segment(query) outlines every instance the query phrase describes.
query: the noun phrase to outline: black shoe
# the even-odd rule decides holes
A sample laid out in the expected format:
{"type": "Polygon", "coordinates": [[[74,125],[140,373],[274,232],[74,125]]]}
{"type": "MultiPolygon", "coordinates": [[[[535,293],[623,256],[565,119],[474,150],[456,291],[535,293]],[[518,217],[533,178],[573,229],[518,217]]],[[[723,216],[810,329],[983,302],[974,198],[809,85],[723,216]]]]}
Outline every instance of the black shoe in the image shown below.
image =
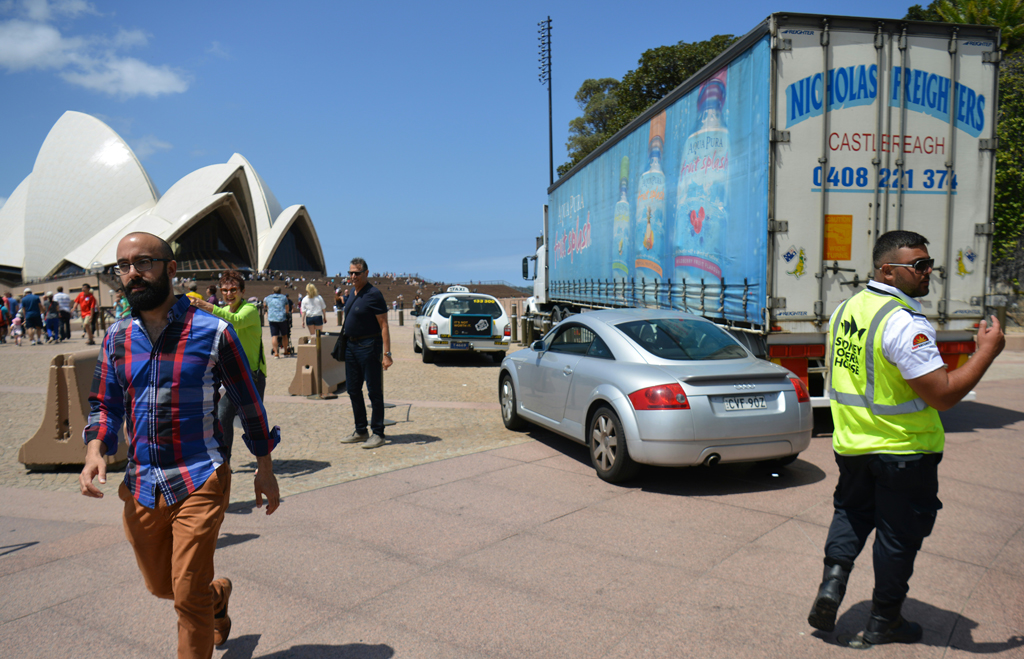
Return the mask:
{"type": "Polygon", "coordinates": [[[836,617],[838,609],[844,597],[850,572],[838,564],[833,566],[826,566],[822,581],[808,617],[808,622],[812,627],[825,632],[832,632],[835,628],[836,617]]]}
{"type": "Polygon", "coordinates": [[[922,627],[916,623],[908,621],[899,614],[894,621],[887,619],[873,611],[871,617],[868,622],[866,630],[863,634],[863,639],[868,643],[875,645],[891,643],[915,643],[921,640],[923,633],[922,627]]]}

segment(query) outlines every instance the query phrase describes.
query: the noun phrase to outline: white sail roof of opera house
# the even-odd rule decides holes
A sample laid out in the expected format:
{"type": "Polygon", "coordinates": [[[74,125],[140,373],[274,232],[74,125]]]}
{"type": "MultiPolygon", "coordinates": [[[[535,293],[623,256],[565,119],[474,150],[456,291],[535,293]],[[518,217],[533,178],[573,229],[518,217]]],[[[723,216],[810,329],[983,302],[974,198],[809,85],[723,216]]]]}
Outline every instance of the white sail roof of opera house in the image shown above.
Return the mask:
{"type": "Polygon", "coordinates": [[[217,271],[232,267],[262,269],[326,271],[323,253],[312,220],[302,204],[283,209],[263,179],[242,155],[235,153],[228,162],[207,166],[187,174],[160,196],[129,146],[101,121],[81,113],[67,111],[49,133],[32,172],[0,210],[0,230],[15,240],[0,242],[0,267],[19,268],[25,279],[48,276],[76,268],[87,270],[96,263],[107,267],[116,261],[116,246],[123,236],[134,231],[148,231],[168,241],[175,249],[181,272],[217,271]],[[60,237],[43,258],[34,221],[48,228],[51,237],[60,237]],[[66,192],[55,184],[61,175],[74,183],[66,192]],[[61,148],[70,150],[68,157],[61,158],[61,148]],[[17,231],[24,231],[24,241],[17,240],[17,231]],[[81,132],[74,140],[68,135],[73,131],[81,132]],[[77,189],[85,184],[88,195],[77,189]],[[75,205],[75,194],[83,201],[75,205]]]}
{"type": "Polygon", "coordinates": [[[0,266],[4,265],[19,271],[23,270],[25,253],[24,234],[24,225],[25,207],[31,175],[29,175],[18,186],[0,209],[0,266]]]}

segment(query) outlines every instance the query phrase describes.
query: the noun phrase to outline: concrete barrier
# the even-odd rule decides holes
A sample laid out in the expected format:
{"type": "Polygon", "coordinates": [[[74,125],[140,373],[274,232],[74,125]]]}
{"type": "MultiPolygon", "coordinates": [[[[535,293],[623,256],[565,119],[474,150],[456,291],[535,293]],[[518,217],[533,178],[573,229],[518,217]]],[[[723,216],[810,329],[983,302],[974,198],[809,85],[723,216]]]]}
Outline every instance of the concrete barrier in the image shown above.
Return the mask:
{"type": "Polygon", "coordinates": [[[321,334],[320,359],[317,358],[316,336],[300,336],[296,343],[296,367],[293,379],[288,389],[289,394],[295,396],[309,396],[317,394],[324,395],[335,394],[343,388],[345,381],[345,364],[332,359],[331,352],[337,339],[337,334],[321,334]],[[318,392],[315,385],[321,367],[323,372],[320,389],[318,392]]]}
{"type": "MultiPolygon", "coordinates": [[[[99,348],[79,352],[54,355],[51,361],[46,392],[46,402],[42,421],[38,430],[19,450],[19,461],[31,470],[52,470],[59,466],[84,464],[85,446],[82,437],[90,409],[88,398],[99,353],[99,348]]],[[[106,457],[107,464],[116,468],[127,462],[127,447],[122,428],[119,432],[119,440],[117,454],[106,457]]]]}

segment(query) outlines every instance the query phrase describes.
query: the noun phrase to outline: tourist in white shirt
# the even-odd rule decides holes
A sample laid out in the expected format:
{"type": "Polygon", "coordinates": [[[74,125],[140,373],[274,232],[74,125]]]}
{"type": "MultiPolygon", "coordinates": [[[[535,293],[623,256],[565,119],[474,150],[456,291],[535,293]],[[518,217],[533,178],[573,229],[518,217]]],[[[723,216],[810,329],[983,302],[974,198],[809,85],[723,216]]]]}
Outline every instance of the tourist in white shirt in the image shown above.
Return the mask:
{"type": "Polygon", "coordinates": [[[303,323],[308,329],[311,335],[315,334],[317,330],[321,329],[324,323],[324,313],[326,305],[313,283],[309,283],[306,287],[307,294],[302,300],[300,306],[300,313],[303,319],[303,323]]]}

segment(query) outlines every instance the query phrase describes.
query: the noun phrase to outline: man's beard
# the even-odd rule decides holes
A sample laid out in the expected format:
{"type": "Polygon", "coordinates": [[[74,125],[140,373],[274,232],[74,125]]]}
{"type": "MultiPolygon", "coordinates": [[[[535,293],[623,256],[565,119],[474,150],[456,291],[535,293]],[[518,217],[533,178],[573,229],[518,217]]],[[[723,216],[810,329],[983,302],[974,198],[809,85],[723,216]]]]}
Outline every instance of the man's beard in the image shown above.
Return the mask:
{"type": "Polygon", "coordinates": [[[165,271],[156,281],[151,283],[140,277],[121,287],[131,307],[140,311],[149,311],[160,307],[172,293],[169,277],[165,271]],[[143,286],[143,290],[132,293],[131,288],[139,285],[143,286]]]}

